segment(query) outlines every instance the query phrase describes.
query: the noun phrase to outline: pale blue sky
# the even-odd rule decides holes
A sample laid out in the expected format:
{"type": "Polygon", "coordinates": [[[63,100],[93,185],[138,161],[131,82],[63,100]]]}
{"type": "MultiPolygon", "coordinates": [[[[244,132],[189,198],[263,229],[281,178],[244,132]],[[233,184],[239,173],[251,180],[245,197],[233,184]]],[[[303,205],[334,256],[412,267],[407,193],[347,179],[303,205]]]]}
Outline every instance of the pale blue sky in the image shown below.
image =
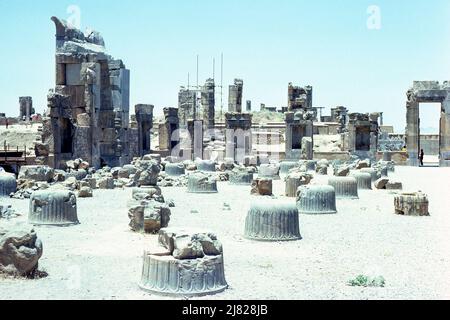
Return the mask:
{"type": "MultiPolygon", "coordinates": [[[[270,106],[287,105],[287,83],[314,86],[314,105],[328,108],[338,105],[345,105],[353,111],[385,111],[385,123],[395,124],[397,131],[403,131],[405,126],[405,92],[414,80],[450,80],[450,0],[318,0],[314,1],[290,0],[149,0],[117,1],[112,0],[66,1],[0,0],[0,28],[2,72],[0,78],[0,111],[12,115],[18,114],[18,96],[29,95],[33,97],[36,109],[41,112],[45,109],[47,91],[54,86],[54,27],[49,18],[53,15],[67,19],[72,15],[66,9],[71,5],[77,5],[81,11],[81,28],[90,27],[101,32],[104,37],[108,52],[116,58],[122,58],[131,72],[131,105],[142,103],[155,104],[158,113],[165,106],[176,106],[178,87],[187,83],[187,73],[191,72],[191,80],[195,83],[196,55],[200,54],[200,83],[212,75],[212,58],[216,58],[216,80],[219,80],[219,64],[221,51],[225,57],[224,86],[228,87],[235,77],[244,78],[244,100],[251,100],[258,109],[260,102],[270,106]],[[381,10],[381,30],[367,29],[367,7],[377,5],[381,10]]],[[[423,112],[422,124],[436,127],[437,109],[433,108],[434,118],[423,112]]],[[[224,105],[227,105],[228,89],[224,93],[224,105]]]]}

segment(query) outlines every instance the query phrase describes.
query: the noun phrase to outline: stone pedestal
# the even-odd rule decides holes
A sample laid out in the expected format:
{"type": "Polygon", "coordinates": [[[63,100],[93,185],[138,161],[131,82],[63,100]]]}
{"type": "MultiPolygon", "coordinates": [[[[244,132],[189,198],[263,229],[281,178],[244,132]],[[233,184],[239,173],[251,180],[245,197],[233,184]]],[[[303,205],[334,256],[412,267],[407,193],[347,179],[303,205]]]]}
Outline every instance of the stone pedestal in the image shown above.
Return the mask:
{"type": "Polygon", "coordinates": [[[288,202],[276,200],[263,200],[253,203],[247,215],[245,227],[245,237],[248,239],[260,241],[293,241],[301,239],[299,224],[299,215],[298,210],[295,205],[288,202]]]}
{"type": "Polygon", "coordinates": [[[79,224],[77,213],[77,207],[76,194],[70,191],[50,190],[46,190],[44,191],[37,191],[32,194],[30,198],[30,207],[28,220],[30,224],[37,225],[66,226],[79,224]]]}

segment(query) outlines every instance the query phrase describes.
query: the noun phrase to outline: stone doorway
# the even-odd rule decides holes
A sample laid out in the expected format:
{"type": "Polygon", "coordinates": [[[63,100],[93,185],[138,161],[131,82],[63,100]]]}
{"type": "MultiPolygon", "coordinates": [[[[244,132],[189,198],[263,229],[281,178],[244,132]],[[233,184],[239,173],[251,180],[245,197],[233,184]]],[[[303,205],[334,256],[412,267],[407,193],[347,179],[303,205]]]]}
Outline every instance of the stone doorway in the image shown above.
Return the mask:
{"type": "Polygon", "coordinates": [[[407,93],[407,116],[406,139],[408,158],[408,165],[413,166],[419,166],[419,154],[421,149],[420,116],[420,104],[429,103],[439,103],[441,106],[441,115],[440,117],[438,150],[439,154],[439,166],[444,167],[450,167],[450,82],[445,82],[441,84],[435,81],[416,81],[411,89],[407,93]]]}

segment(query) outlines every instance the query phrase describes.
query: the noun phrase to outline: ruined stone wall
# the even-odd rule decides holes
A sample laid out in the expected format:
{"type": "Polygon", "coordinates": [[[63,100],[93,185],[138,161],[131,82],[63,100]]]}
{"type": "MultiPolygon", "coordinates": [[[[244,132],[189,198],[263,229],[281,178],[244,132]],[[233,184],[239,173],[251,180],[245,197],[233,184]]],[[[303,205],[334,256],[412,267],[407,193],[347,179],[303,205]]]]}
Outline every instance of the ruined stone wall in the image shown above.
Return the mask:
{"type": "Polygon", "coordinates": [[[82,158],[95,167],[106,165],[113,167],[127,163],[133,155],[130,152],[128,132],[129,122],[129,90],[130,74],[121,60],[116,60],[106,54],[103,39],[98,32],[93,31],[88,34],[84,34],[79,30],[73,28],[64,21],[53,17],[56,28],[56,53],[55,57],[56,67],[56,87],[48,94],[48,105],[47,118],[44,124],[42,141],[50,146],[50,152],[54,154],[55,162],[54,167],[62,167],[65,161],[76,158],[82,158]]]}

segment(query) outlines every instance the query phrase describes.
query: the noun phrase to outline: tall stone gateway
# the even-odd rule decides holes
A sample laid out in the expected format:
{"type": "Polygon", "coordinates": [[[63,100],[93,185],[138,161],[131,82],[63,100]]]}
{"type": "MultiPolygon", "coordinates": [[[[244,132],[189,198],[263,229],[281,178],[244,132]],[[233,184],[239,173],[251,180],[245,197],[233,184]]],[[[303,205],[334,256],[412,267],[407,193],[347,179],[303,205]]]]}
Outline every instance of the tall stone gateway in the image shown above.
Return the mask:
{"type": "Polygon", "coordinates": [[[412,88],[407,93],[407,116],[406,139],[408,158],[408,164],[412,166],[419,166],[419,154],[421,149],[420,140],[420,115],[419,111],[420,103],[440,103],[441,107],[439,154],[439,162],[442,167],[450,167],[450,81],[447,81],[442,84],[436,81],[415,81],[412,88]]]}
{"type": "Polygon", "coordinates": [[[363,158],[374,158],[377,151],[378,145],[379,124],[378,123],[379,114],[375,113],[369,114],[353,113],[349,115],[349,121],[347,127],[347,132],[343,134],[344,140],[344,149],[349,151],[353,154],[363,158]]]}
{"type": "Polygon", "coordinates": [[[151,130],[153,126],[153,115],[154,105],[139,104],[135,106],[135,110],[136,120],[138,128],[138,142],[139,156],[143,156],[151,153],[151,130]]]}
{"type": "Polygon", "coordinates": [[[208,79],[202,89],[201,94],[201,103],[203,111],[203,115],[204,127],[206,130],[215,128],[215,83],[213,79],[208,79]]]}
{"type": "Polygon", "coordinates": [[[226,125],[226,158],[234,159],[235,162],[240,163],[244,163],[244,158],[252,154],[252,115],[245,113],[225,113],[226,125]]]}
{"type": "Polygon", "coordinates": [[[229,88],[229,106],[228,111],[232,113],[241,113],[242,111],[242,107],[243,85],[243,80],[237,79],[234,80],[234,85],[230,85],[229,88]]]}
{"type": "Polygon", "coordinates": [[[75,29],[62,20],[52,17],[56,27],[56,87],[48,93],[48,109],[44,120],[42,141],[49,146],[51,155],[49,164],[55,167],[63,167],[66,160],[77,158],[82,158],[95,167],[106,165],[113,167],[126,164],[133,155],[129,151],[128,131],[129,121],[129,89],[130,73],[121,60],[115,60],[106,53],[103,39],[99,33],[94,31],[84,34],[79,30],[75,29]]]}
{"type": "MultiPolygon", "coordinates": [[[[305,147],[307,147],[302,144],[306,141],[305,138],[309,138],[308,140],[310,144],[313,144],[313,140],[314,126],[313,122],[314,114],[310,112],[302,110],[294,112],[289,112],[285,113],[286,129],[285,150],[286,156],[286,160],[298,160],[302,159],[304,152],[303,153],[305,147]]],[[[306,160],[311,160],[313,156],[310,156],[311,159],[303,159],[306,160]]]]}
{"type": "Polygon", "coordinates": [[[29,121],[31,116],[35,113],[35,109],[33,107],[32,97],[20,97],[19,100],[20,110],[19,119],[20,121],[26,119],[24,120],[29,121]]]}

